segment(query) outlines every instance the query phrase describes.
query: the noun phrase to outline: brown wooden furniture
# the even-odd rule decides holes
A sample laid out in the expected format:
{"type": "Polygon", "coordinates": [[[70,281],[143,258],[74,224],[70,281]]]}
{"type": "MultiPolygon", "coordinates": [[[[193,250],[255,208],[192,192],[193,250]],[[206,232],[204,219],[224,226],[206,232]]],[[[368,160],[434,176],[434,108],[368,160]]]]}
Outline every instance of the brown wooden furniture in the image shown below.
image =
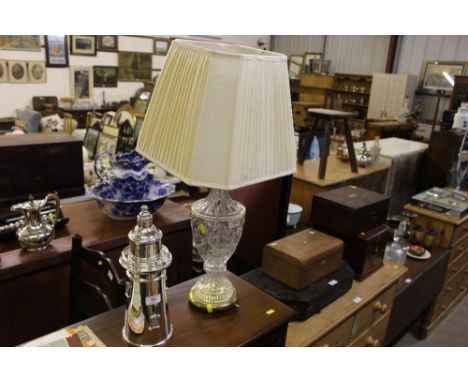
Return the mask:
{"type": "MultiPolygon", "coordinates": [[[[67,325],[69,321],[70,264],[71,238],[76,232],[83,236],[83,245],[92,249],[103,251],[111,258],[119,273],[120,277],[124,277],[124,269],[117,264],[122,248],[128,244],[128,232],[135,226],[135,221],[118,221],[109,219],[97,206],[95,200],[63,205],[63,214],[71,219],[67,226],[56,231],[56,239],[51,242],[51,246],[42,253],[28,253],[20,250],[17,240],[0,243],[0,305],[6,309],[9,314],[0,314],[0,346],[9,346],[16,345],[67,325]]],[[[168,284],[173,285],[192,277],[192,266],[191,251],[192,245],[189,209],[167,200],[154,216],[154,223],[163,233],[162,243],[170,249],[174,260],[168,270],[168,284]]]]}
{"type": "Polygon", "coordinates": [[[462,102],[468,102],[468,76],[455,76],[455,82],[452,91],[450,102],[449,110],[457,111],[460,106],[462,102]]]}
{"type": "MultiPolygon", "coordinates": [[[[294,311],[287,306],[243,280],[228,272],[228,276],[237,290],[239,298],[239,307],[221,313],[209,314],[195,309],[188,303],[187,296],[189,290],[194,283],[195,279],[190,280],[168,289],[168,299],[170,320],[173,326],[173,337],[168,341],[167,346],[185,347],[226,346],[284,346],[288,321],[292,318],[294,311]]],[[[76,325],[87,325],[103,341],[106,346],[127,346],[122,337],[122,330],[124,314],[124,306],[84,321],[76,325]]]]}
{"type": "Polygon", "coordinates": [[[372,76],[368,75],[364,75],[340,73],[335,73],[333,106],[340,102],[343,110],[349,112],[357,113],[357,119],[352,121],[352,127],[364,127],[364,121],[367,116],[368,107],[372,80],[372,76]]]}
{"type": "Polygon", "coordinates": [[[397,283],[400,277],[406,272],[406,268],[385,261],[385,265],[362,282],[354,281],[351,289],[344,295],[325,308],[319,313],[302,322],[289,322],[286,346],[381,346],[384,340],[388,323],[390,318],[397,283]]]}
{"type": "Polygon", "coordinates": [[[418,328],[420,329],[418,334],[420,338],[424,335],[425,328],[427,320],[427,314],[442,288],[444,282],[445,274],[450,253],[447,249],[439,247],[433,247],[431,250],[431,258],[426,260],[415,259],[407,257],[404,265],[408,270],[398,281],[394,303],[385,339],[385,344],[389,345],[395,342],[403,332],[419,319],[418,328]]]}
{"type": "Polygon", "coordinates": [[[381,138],[396,137],[407,139],[409,139],[413,131],[417,128],[416,124],[410,122],[406,122],[383,120],[382,121],[376,120],[367,120],[366,127],[367,130],[363,140],[373,140],[377,135],[381,138]]]}
{"type": "Polygon", "coordinates": [[[332,75],[309,73],[302,73],[300,81],[300,85],[291,85],[291,93],[299,93],[299,101],[306,102],[312,102],[322,104],[326,106],[331,106],[334,86],[334,76],[332,75]]]}
{"type": "Polygon", "coordinates": [[[301,222],[306,223],[310,221],[313,194],[320,192],[337,188],[347,185],[354,185],[385,194],[386,181],[391,162],[390,159],[381,157],[378,162],[366,168],[361,168],[359,173],[353,173],[349,171],[349,165],[338,159],[335,155],[331,155],[328,162],[328,170],[326,179],[320,180],[317,175],[319,164],[317,160],[306,160],[303,165],[297,165],[296,172],[293,177],[291,192],[291,202],[303,206],[303,212],[301,216],[301,222]]]}
{"type": "Polygon", "coordinates": [[[57,191],[62,198],[80,195],[84,194],[84,188],[82,142],[78,139],[64,133],[38,134],[15,135],[5,136],[0,140],[0,207],[8,207],[17,202],[27,200],[31,193],[36,198],[44,197],[49,192],[57,191]]]}
{"type": "Polygon", "coordinates": [[[307,110],[310,108],[318,108],[326,106],[321,102],[300,101],[292,102],[293,119],[296,131],[306,128],[311,127],[312,123],[312,119],[309,114],[307,110]]]}
{"type": "Polygon", "coordinates": [[[76,322],[122,305],[125,303],[125,280],[120,277],[113,262],[101,251],[92,250],[82,246],[82,237],[76,233],[72,239],[71,261],[70,294],[70,310],[69,319],[71,323],[76,322]]]}
{"type": "Polygon", "coordinates": [[[87,116],[88,112],[95,112],[103,114],[108,111],[116,111],[117,107],[108,106],[110,107],[103,107],[95,109],[76,109],[68,107],[60,107],[59,110],[62,113],[67,113],[71,114],[73,119],[75,119],[78,123],[77,128],[86,128],[87,116]]]}
{"type": "Polygon", "coordinates": [[[329,109],[311,108],[307,110],[311,116],[316,118],[314,125],[310,132],[305,144],[300,151],[298,163],[303,165],[306,154],[309,150],[320,119],[323,119],[325,123],[325,127],[324,138],[320,158],[320,163],[318,177],[320,179],[324,179],[325,177],[329,153],[331,130],[331,125],[332,121],[344,121],[344,132],[349,155],[351,171],[355,173],[358,172],[356,159],[353,142],[349,125],[349,119],[354,118],[356,114],[329,109]]]}
{"type": "Polygon", "coordinates": [[[413,205],[407,204],[404,208],[418,214],[414,221],[425,229],[431,227],[435,229],[436,233],[434,244],[450,250],[450,255],[447,268],[445,270],[445,278],[443,287],[435,302],[431,307],[428,313],[426,328],[422,330],[422,337],[428,334],[467,293],[468,283],[468,215],[460,219],[413,205]]]}

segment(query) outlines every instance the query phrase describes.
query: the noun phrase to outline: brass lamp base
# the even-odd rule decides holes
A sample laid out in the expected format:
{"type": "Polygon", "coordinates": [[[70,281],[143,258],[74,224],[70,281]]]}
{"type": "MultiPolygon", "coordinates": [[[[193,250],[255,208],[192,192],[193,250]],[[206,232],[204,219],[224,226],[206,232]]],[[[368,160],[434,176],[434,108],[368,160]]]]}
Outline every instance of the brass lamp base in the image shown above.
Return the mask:
{"type": "Polygon", "coordinates": [[[211,303],[204,301],[197,297],[197,290],[198,285],[196,283],[189,292],[188,297],[190,303],[196,308],[205,312],[210,313],[214,313],[229,310],[236,306],[238,301],[237,292],[235,288],[232,289],[232,293],[229,298],[224,300],[211,303]]]}

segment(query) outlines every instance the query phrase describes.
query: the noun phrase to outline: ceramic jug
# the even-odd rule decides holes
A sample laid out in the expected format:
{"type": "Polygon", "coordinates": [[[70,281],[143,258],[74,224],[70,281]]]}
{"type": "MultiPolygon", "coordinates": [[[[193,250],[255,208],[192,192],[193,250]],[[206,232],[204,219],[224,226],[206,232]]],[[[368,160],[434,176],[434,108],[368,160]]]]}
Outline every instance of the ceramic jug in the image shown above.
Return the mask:
{"type": "Polygon", "coordinates": [[[60,210],[60,200],[57,193],[50,193],[43,199],[35,201],[31,195],[27,202],[16,204],[11,207],[11,211],[19,211],[23,213],[24,217],[24,221],[22,220],[16,234],[20,243],[21,247],[29,251],[40,251],[45,249],[53,238],[55,225],[58,219],[60,210]],[[56,204],[55,215],[52,222],[46,215],[41,215],[41,210],[50,200],[54,200],[56,204]]]}

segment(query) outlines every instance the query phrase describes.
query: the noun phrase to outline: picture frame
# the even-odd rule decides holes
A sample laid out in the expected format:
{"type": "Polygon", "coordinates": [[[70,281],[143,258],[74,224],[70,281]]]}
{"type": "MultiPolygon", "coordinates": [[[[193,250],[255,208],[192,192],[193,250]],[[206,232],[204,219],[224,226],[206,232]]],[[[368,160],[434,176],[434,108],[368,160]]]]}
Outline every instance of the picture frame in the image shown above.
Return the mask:
{"type": "Polygon", "coordinates": [[[303,70],[304,60],[304,56],[302,55],[290,55],[288,62],[288,67],[289,77],[292,78],[299,78],[301,75],[303,70]]]}
{"type": "Polygon", "coordinates": [[[447,61],[425,61],[423,64],[419,80],[419,91],[425,93],[434,94],[438,93],[445,94],[451,93],[454,84],[455,76],[461,76],[467,69],[467,62],[447,61]]]}
{"type": "Polygon", "coordinates": [[[44,38],[45,43],[46,59],[46,67],[57,68],[69,67],[68,44],[68,35],[45,35],[44,38]]]}
{"type": "Polygon", "coordinates": [[[8,72],[7,61],[3,59],[0,59],[0,83],[7,83],[8,81],[8,72]]]}
{"type": "Polygon", "coordinates": [[[88,153],[89,159],[94,159],[95,154],[97,146],[98,139],[100,134],[100,131],[91,127],[89,128],[88,128],[85,135],[83,144],[86,149],[87,149],[88,153]]]}
{"type": "Polygon", "coordinates": [[[96,36],[88,35],[73,35],[69,38],[71,39],[70,46],[70,51],[72,55],[96,56],[96,36]]]}
{"type": "Polygon", "coordinates": [[[0,35],[0,49],[13,50],[38,51],[41,51],[40,35],[0,35]]]}
{"type": "Polygon", "coordinates": [[[140,82],[151,81],[152,77],[152,53],[132,52],[118,52],[118,80],[125,82],[140,82]]]}
{"type": "Polygon", "coordinates": [[[98,35],[97,38],[97,51],[117,52],[118,50],[118,36],[116,35],[98,35]]]}
{"type": "Polygon", "coordinates": [[[117,149],[118,140],[118,136],[115,136],[107,134],[103,132],[101,133],[100,133],[98,138],[95,152],[95,156],[105,151],[107,151],[115,154],[117,149]]]}
{"type": "Polygon", "coordinates": [[[94,87],[98,88],[99,87],[107,87],[105,88],[117,87],[118,81],[118,67],[112,66],[94,66],[93,69],[94,83],[94,87]]]}
{"type": "Polygon", "coordinates": [[[155,38],[153,41],[153,51],[155,55],[167,55],[169,48],[170,48],[171,40],[167,38],[155,38]]]}
{"type": "Polygon", "coordinates": [[[93,93],[93,67],[77,66],[71,66],[70,69],[70,87],[71,97],[76,100],[77,99],[92,99],[93,93]]]}
{"type": "Polygon", "coordinates": [[[28,72],[29,82],[33,84],[45,83],[47,82],[47,78],[46,65],[45,61],[28,61],[28,72]]]}
{"type": "Polygon", "coordinates": [[[9,82],[12,83],[20,84],[24,84],[28,82],[28,77],[27,62],[22,60],[9,60],[8,63],[9,82]]]}
{"type": "MultiPolygon", "coordinates": [[[[314,66],[313,61],[321,61],[323,57],[323,54],[319,52],[305,52],[304,55],[303,67],[303,71],[306,73],[314,73],[313,69],[317,71],[317,66],[314,66]]],[[[318,68],[318,72],[320,72],[320,68],[318,68]]]]}

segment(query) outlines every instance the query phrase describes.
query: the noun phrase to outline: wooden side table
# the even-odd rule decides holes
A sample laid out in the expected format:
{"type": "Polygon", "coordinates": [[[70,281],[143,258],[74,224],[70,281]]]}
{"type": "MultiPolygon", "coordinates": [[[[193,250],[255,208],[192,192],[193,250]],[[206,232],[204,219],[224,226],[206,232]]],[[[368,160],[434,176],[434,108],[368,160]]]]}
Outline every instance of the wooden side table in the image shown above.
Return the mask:
{"type": "Polygon", "coordinates": [[[351,289],[344,295],[326,307],[319,313],[302,322],[295,321],[289,323],[286,346],[381,346],[384,340],[388,323],[390,318],[397,282],[407,269],[390,262],[384,261],[384,266],[361,282],[354,281],[351,289]]]}
{"type": "Polygon", "coordinates": [[[354,174],[358,172],[356,158],[348,119],[355,118],[356,114],[352,113],[329,109],[315,108],[310,108],[308,111],[309,115],[316,118],[315,122],[304,145],[301,149],[299,155],[299,164],[303,164],[305,159],[306,154],[309,150],[320,119],[323,119],[325,123],[325,128],[323,146],[321,152],[318,176],[319,179],[324,179],[325,177],[329,152],[331,129],[331,122],[336,121],[343,120],[344,124],[344,129],[350,162],[351,170],[354,174]]]}
{"type": "MultiPolygon", "coordinates": [[[[187,295],[196,280],[192,279],[168,289],[168,299],[170,320],[173,326],[173,336],[165,346],[187,347],[194,346],[220,346],[224,347],[239,346],[284,346],[288,321],[292,318],[295,313],[292,309],[243,280],[228,272],[228,276],[237,290],[239,298],[239,306],[228,311],[213,314],[209,314],[195,309],[188,302],[187,295]]],[[[106,346],[127,346],[122,337],[122,330],[124,319],[124,307],[120,307],[76,324],[73,326],[87,325],[106,346]]]]}

